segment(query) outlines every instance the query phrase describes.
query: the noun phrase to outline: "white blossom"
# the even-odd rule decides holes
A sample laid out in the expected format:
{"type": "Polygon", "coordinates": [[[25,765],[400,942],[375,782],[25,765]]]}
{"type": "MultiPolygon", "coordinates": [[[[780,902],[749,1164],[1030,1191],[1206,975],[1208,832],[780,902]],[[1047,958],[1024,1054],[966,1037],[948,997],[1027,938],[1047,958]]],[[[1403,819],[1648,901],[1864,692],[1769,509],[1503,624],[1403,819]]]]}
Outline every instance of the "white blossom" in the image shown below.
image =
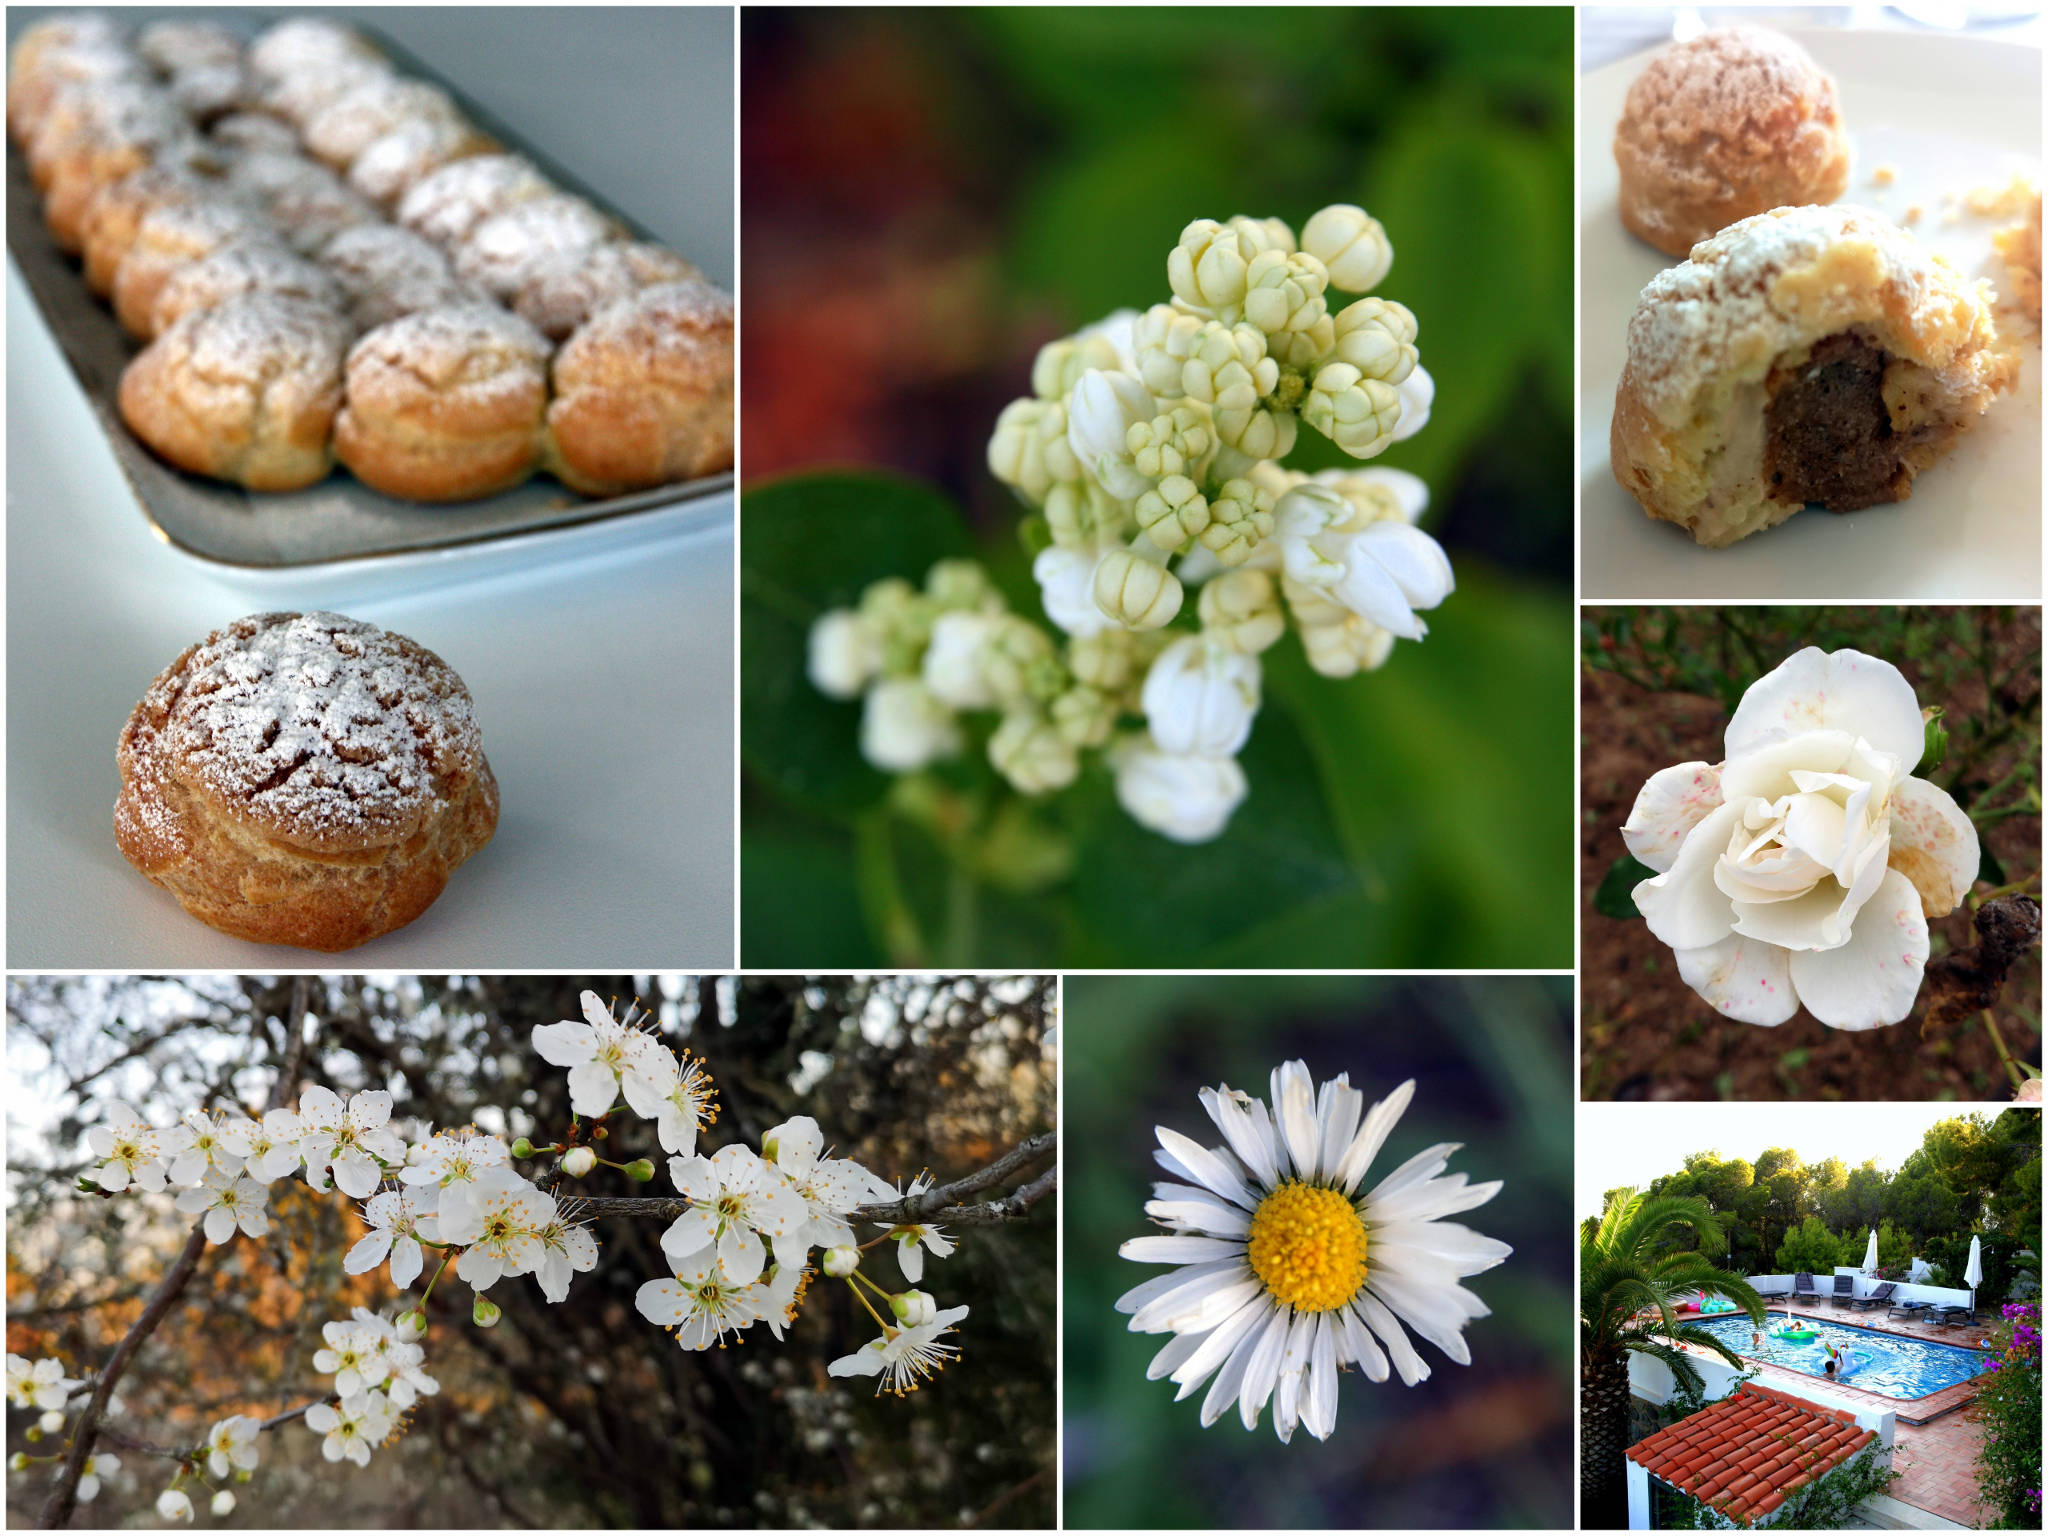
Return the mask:
{"type": "Polygon", "coordinates": [[[206,1443],[208,1465],[214,1477],[227,1478],[237,1471],[252,1471],[259,1463],[258,1439],[261,1427],[257,1419],[248,1415],[234,1415],[216,1422],[209,1431],[206,1443]]]}
{"type": "Polygon", "coordinates": [[[949,708],[963,710],[982,709],[994,706],[995,698],[983,669],[983,658],[998,622],[998,616],[974,611],[949,611],[938,616],[932,627],[930,642],[923,659],[920,676],[931,696],[949,708]]]}
{"type": "Polygon", "coordinates": [[[1186,636],[1171,643],[1153,663],[1142,690],[1142,702],[1152,740],[1167,754],[1212,757],[1234,757],[1248,738],[1260,701],[1260,663],[1256,655],[1245,654],[1201,636],[1186,636]]]}
{"type": "Polygon", "coordinates": [[[209,1242],[216,1245],[230,1241],[238,1228],[252,1238],[265,1236],[269,1228],[265,1207],[268,1193],[266,1186],[246,1177],[226,1174],[217,1169],[208,1174],[206,1183],[181,1193],[176,1202],[177,1210],[188,1215],[203,1215],[203,1226],[209,1242]]]}
{"type": "Polygon", "coordinates": [[[807,1245],[829,1248],[853,1243],[854,1235],[844,1216],[866,1202],[893,1197],[894,1189],[853,1159],[823,1157],[823,1135],[816,1121],[810,1116],[799,1116],[770,1129],[762,1141],[773,1164],[806,1205],[810,1217],[804,1236],[807,1245]]]}
{"type": "Polygon", "coordinates": [[[393,1420],[390,1406],[380,1394],[344,1393],[338,1405],[318,1403],[308,1411],[305,1421],[309,1428],[323,1436],[323,1455],[327,1461],[349,1460],[360,1466],[368,1466],[373,1446],[389,1435],[393,1420]]]}
{"type": "Polygon", "coordinates": [[[1113,626],[1108,617],[1097,604],[1094,594],[1095,571],[1103,556],[1093,547],[1081,548],[1053,545],[1040,552],[1033,560],[1033,574],[1040,587],[1042,605],[1047,618],[1064,633],[1081,638],[1092,637],[1113,626]]]}
{"type": "Polygon", "coordinates": [[[406,1162],[406,1149],[401,1139],[387,1128],[392,1106],[391,1094],[380,1090],[356,1093],[345,1103],[337,1093],[317,1085],[302,1094],[298,1111],[305,1133],[299,1147],[306,1164],[308,1185],[325,1192],[331,1169],[332,1183],[352,1198],[365,1198],[376,1189],[383,1174],[378,1161],[395,1167],[406,1162]]]}
{"type": "Polygon", "coordinates": [[[828,696],[844,699],[858,697],[882,666],[882,648],[878,636],[856,611],[837,608],[820,616],[809,631],[807,649],[807,673],[813,685],[828,696]]]}
{"type": "Polygon", "coordinates": [[[946,708],[920,679],[893,677],[878,682],[866,693],[860,736],[862,755],[875,767],[894,772],[912,772],[959,751],[962,739],[952,712],[946,708]]]}
{"type": "Polygon", "coordinates": [[[937,1312],[928,1323],[889,1330],[885,1336],[831,1362],[827,1373],[833,1376],[878,1376],[877,1395],[886,1390],[898,1396],[914,1390],[958,1355],[958,1348],[939,1340],[970,1312],[967,1306],[937,1312]]]}
{"type": "Polygon", "coordinates": [[[76,1489],[78,1503],[90,1503],[96,1499],[104,1482],[118,1472],[121,1464],[118,1455],[108,1452],[96,1452],[85,1460],[76,1489]]]}
{"type": "Polygon", "coordinates": [[[1183,844],[1204,842],[1218,837],[1249,790],[1245,774],[1234,758],[1179,755],[1163,752],[1147,734],[1127,738],[1113,751],[1117,798],[1129,814],[1143,826],[1183,844]]]}
{"type": "Polygon", "coordinates": [[[195,1109],[184,1114],[179,1147],[171,1162],[168,1178],[173,1185],[196,1186],[215,1174],[231,1177],[241,1172],[242,1161],[223,1138],[222,1128],[205,1112],[195,1109]]]}
{"type": "Polygon", "coordinates": [[[469,1244],[456,1264],[456,1275],[480,1293],[503,1276],[529,1273],[539,1267],[546,1253],[538,1233],[556,1218],[557,1208],[553,1198],[513,1175],[479,1185],[475,1199],[474,1218],[463,1241],[469,1244]]]}
{"type": "Polygon", "coordinates": [[[716,1119],[713,1080],[701,1061],[685,1051],[680,1059],[665,1047],[636,1072],[621,1079],[627,1102],[636,1114],[656,1122],[657,1136],[664,1151],[674,1155],[693,1155],[698,1133],[716,1119]]]}
{"type": "Polygon", "coordinates": [[[756,1280],[767,1263],[761,1238],[767,1238],[779,1263],[802,1265],[810,1216],[804,1201],[773,1166],[742,1145],[726,1146],[713,1157],[672,1158],[668,1164],[673,1182],[691,1205],[664,1233],[661,1244],[673,1265],[704,1250],[714,1249],[725,1280],[740,1286],[756,1280]]]}
{"type": "Polygon", "coordinates": [[[358,1397],[384,1382],[390,1374],[390,1363],[387,1352],[380,1348],[377,1331],[362,1322],[336,1319],[323,1324],[322,1336],[326,1345],[314,1353],[313,1362],[316,1371],[335,1376],[334,1391],[343,1398],[358,1397]]]}
{"type": "Polygon", "coordinates": [[[64,1376],[62,1362],[54,1358],[44,1358],[32,1362],[22,1355],[9,1353],[6,1358],[6,1387],[9,1404],[21,1408],[60,1409],[67,1404],[72,1388],[80,1384],[64,1376]]]}
{"type": "Polygon", "coordinates": [[[433,1190],[402,1187],[381,1190],[365,1203],[363,1215],[371,1230],[350,1249],[342,1264],[346,1273],[359,1274],[373,1270],[389,1258],[392,1283],[402,1289],[411,1286],[423,1269],[424,1257],[419,1238],[439,1241],[437,1219],[432,1213],[437,1203],[433,1190]]]}
{"type": "Polygon", "coordinates": [[[1069,398],[1067,436],[1075,458],[1113,498],[1133,500],[1152,488],[1152,481],[1134,467],[1128,438],[1131,426],[1152,421],[1158,409],[1150,393],[1136,376],[1118,371],[1089,370],[1078,380],[1069,398]]]}
{"type": "Polygon", "coordinates": [[[193,1518],[193,1510],[189,1497],[177,1488],[170,1488],[161,1493],[156,1502],[156,1509],[160,1518],[166,1521],[181,1520],[190,1523],[193,1518]]]}
{"type": "Polygon", "coordinates": [[[161,1192],[166,1186],[166,1171],[161,1161],[161,1136],[130,1107],[121,1103],[108,1104],[104,1123],[87,1130],[87,1143],[94,1156],[104,1159],[91,1175],[100,1188],[117,1193],[133,1185],[148,1192],[161,1192]]]}
{"type": "Polygon", "coordinates": [[[574,1274],[591,1272],[597,1265],[599,1246],[587,1229],[559,1213],[537,1230],[543,1253],[535,1273],[544,1295],[553,1304],[565,1299],[574,1274]]]}
{"type": "Polygon", "coordinates": [[[664,1246],[675,1279],[646,1281],[636,1292],[636,1309],[650,1321],[673,1330],[682,1348],[701,1351],[723,1342],[725,1334],[743,1331],[766,1314],[768,1288],[757,1280],[735,1281],[723,1268],[710,1247],[681,1257],[664,1246]]]}
{"type": "Polygon", "coordinates": [[[473,1130],[437,1133],[413,1149],[409,1163],[398,1172],[405,1184],[430,1186],[419,1208],[436,1213],[440,1241],[459,1243],[469,1241],[479,1183],[487,1178],[515,1177],[509,1166],[510,1151],[501,1140],[473,1130]]]}

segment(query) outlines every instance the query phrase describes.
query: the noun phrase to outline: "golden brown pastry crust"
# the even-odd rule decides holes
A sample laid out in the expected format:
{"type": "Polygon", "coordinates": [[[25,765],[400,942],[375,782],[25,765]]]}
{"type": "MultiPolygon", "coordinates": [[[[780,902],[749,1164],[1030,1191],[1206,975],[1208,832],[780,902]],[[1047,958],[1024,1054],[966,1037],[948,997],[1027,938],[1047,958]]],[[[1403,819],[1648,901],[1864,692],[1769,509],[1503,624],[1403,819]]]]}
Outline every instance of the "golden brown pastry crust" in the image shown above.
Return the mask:
{"type": "Polygon", "coordinates": [[[347,185],[382,209],[392,209],[412,187],[434,171],[461,160],[489,153],[500,146],[468,122],[431,117],[408,120],[368,144],[348,168],[347,185]]]}
{"type": "Polygon", "coordinates": [[[395,216],[399,223],[446,251],[456,251],[480,223],[521,203],[552,195],[557,190],[525,158],[510,154],[492,154],[463,159],[427,175],[401,198],[395,216]]]}
{"type": "Polygon", "coordinates": [[[203,923],[240,938],[331,951],[349,949],[413,920],[438,897],[452,871],[490,839],[496,823],[499,795],[477,732],[469,691],[441,658],[410,640],[338,614],[259,614],[233,623],[181,654],[153,683],[121,732],[117,757],[123,785],[113,814],[116,841],[129,861],[203,923]]]}
{"type": "Polygon", "coordinates": [[[600,245],[587,252],[562,256],[542,267],[520,288],[512,303],[515,311],[553,341],[562,342],[599,309],[646,287],[704,277],[695,265],[667,249],[644,242],[619,242],[600,245]]]}
{"type": "Polygon", "coordinates": [[[102,298],[109,297],[120,259],[125,255],[143,218],[157,206],[192,201],[208,195],[209,188],[202,179],[177,165],[152,164],[100,189],[89,203],[80,225],[84,275],[91,291],[102,298]]]}
{"type": "Polygon", "coordinates": [[[1714,30],[1655,54],[1630,88],[1612,146],[1620,176],[1620,215],[1627,229],[1668,255],[1684,256],[1693,245],[1738,220],[1782,206],[1832,202],[1847,187],[1850,155],[1833,82],[1793,40],[1775,32],[1747,26],[1714,30]]]}
{"type": "Polygon", "coordinates": [[[1876,212],[1839,206],[1780,209],[1737,223],[1694,248],[1690,260],[1661,274],[1645,289],[1630,325],[1628,360],[1618,386],[1610,446],[1615,478],[1652,516],[1684,526],[1699,543],[1717,548],[1785,520],[1806,504],[1774,490],[1766,474],[1771,401],[1830,338],[1847,337],[1884,353],[1881,398],[1905,499],[1913,474],[1932,465],[2017,376],[2017,358],[1998,346],[1985,284],[1975,284],[1876,212]]]}
{"type": "Polygon", "coordinates": [[[548,343],[533,328],[493,304],[418,311],[365,335],[349,353],[346,376],[346,402],[335,423],[335,454],[357,477],[386,494],[417,501],[444,502],[493,494],[525,479],[538,465],[546,404],[548,343]]]}
{"type": "Polygon", "coordinates": [[[623,234],[619,225],[580,197],[557,193],[521,202],[478,223],[453,254],[457,275],[488,290],[496,299],[507,303],[540,269],[565,256],[579,256],[623,234]]]}
{"type": "Polygon", "coordinates": [[[446,92],[425,82],[393,75],[369,78],[337,98],[303,125],[302,137],[308,154],[343,174],[371,143],[407,122],[431,117],[458,124],[462,117],[446,92]]]}
{"type": "Polygon", "coordinates": [[[341,232],[321,251],[320,261],[339,281],[347,298],[352,318],[359,332],[368,332],[418,310],[489,302],[488,296],[457,279],[443,253],[416,235],[393,225],[378,222],[360,225],[341,232]]]}
{"type": "Polygon", "coordinates": [[[158,293],[173,271],[236,240],[267,235],[271,232],[262,217],[247,207],[223,197],[214,197],[161,204],[151,209],[138,224],[133,238],[116,267],[112,289],[115,314],[127,331],[145,342],[154,336],[152,318],[158,293]]]}
{"type": "Polygon", "coordinates": [[[132,360],[122,377],[117,399],[124,420],[144,443],[179,468],[267,491],[299,489],[323,479],[333,466],[329,441],[341,394],[343,358],[352,332],[342,315],[320,305],[278,294],[250,292],[186,315],[132,360]]]}
{"type": "Polygon", "coordinates": [[[347,303],[341,285],[330,271],[298,256],[279,241],[267,235],[235,241],[173,272],[158,292],[152,314],[153,333],[160,336],[187,313],[214,307],[242,293],[267,292],[302,299],[339,314],[347,303]]]}

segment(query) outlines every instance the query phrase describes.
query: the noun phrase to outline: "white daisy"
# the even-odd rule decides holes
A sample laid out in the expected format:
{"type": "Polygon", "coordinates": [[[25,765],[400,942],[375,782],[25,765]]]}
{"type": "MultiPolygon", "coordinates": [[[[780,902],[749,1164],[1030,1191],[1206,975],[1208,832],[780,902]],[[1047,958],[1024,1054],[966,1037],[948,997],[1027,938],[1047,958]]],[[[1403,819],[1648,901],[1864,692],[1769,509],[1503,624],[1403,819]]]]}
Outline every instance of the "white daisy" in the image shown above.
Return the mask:
{"type": "Polygon", "coordinates": [[[104,1191],[119,1192],[133,1186],[154,1193],[165,1189],[166,1171],[160,1159],[160,1134],[126,1104],[109,1103],[104,1122],[87,1130],[87,1143],[93,1155],[103,1160],[93,1173],[94,1180],[104,1191]]]}
{"type": "Polygon", "coordinates": [[[1145,1211],[1171,1234],[1130,1239],[1119,1250],[1125,1259],[1181,1266],[1130,1291],[1116,1302],[1134,1332],[1174,1334],[1152,1363],[1147,1377],[1173,1379],[1184,1399],[1215,1375],[1200,1414],[1206,1428],[1236,1402],[1245,1428],[1254,1428],[1269,1398],[1275,1403],[1275,1430],[1286,1443],[1299,1422],[1321,1439],[1335,1428],[1338,1368],[1356,1362],[1371,1381],[1387,1380],[1390,1366],[1408,1386],[1430,1375],[1402,1324],[1461,1365],[1470,1362],[1463,1326],[1490,1310],[1457,1280],[1493,1268],[1511,1253],[1509,1246],[1442,1219],[1483,1205],[1500,1191],[1500,1181],[1468,1186],[1465,1174],[1442,1176],[1456,1143],[1427,1148],[1361,1195],[1363,1177],[1413,1096],[1412,1080],[1364,1113],[1364,1097],[1341,1075],[1317,1089],[1302,1061],[1277,1068],[1270,1081],[1274,1115],[1263,1100],[1225,1087],[1200,1093],[1227,1146],[1211,1149],[1161,1126],[1156,1160],[1181,1182],[1159,1182],[1145,1211]]]}
{"type": "Polygon", "coordinates": [[[610,1110],[618,1097],[622,1079],[641,1079],[640,1092],[653,1085],[647,1074],[661,1070],[654,1063],[668,1054],[636,1025],[637,1008],[629,1007],[625,1020],[617,1020],[595,993],[585,990],[580,997],[586,1022],[566,1021],[535,1027],[530,1040],[537,1053],[550,1064],[569,1068],[568,1081],[572,1109],[579,1115],[598,1118],[610,1110]]]}
{"type": "Polygon", "coordinates": [[[700,1350],[723,1344],[725,1334],[741,1332],[762,1318],[770,1304],[769,1287],[758,1281],[738,1283],[727,1277],[710,1246],[682,1259],[668,1256],[675,1279],[646,1281],[636,1292],[636,1309],[649,1320],[672,1330],[683,1349],[700,1350]]]}
{"type": "Polygon", "coordinates": [[[436,1191],[405,1188],[383,1189],[367,1201],[362,1212],[372,1230],[349,1250],[342,1268],[351,1275],[369,1272],[389,1258],[392,1282],[401,1289],[409,1287],[422,1272],[424,1256],[418,1238],[438,1241],[438,1229],[432,1213],[436,1191]]]}
{"type": "Polygon", "coordinates": [[[961,1307],[937,1312],[929,1322],[912,1327],[890,1328],[884,1337],[872,1341],[852,1354],[830,1362],[827,1373],[833,1376],[878,1376],[876,1396],[887,1390],[899,1397],[918,1388],[959,1354],[958,1346],[939,1342],[940,1336],[951,1331],[954,1323],[968,1315],[969,1308],[961,1307]]]}
{"type": "Polygon", "coordinates": [[[387,1128],[392,1106],[392,1095],[380,1090],[355,1093],[346,1103],[332,1090],[317,1085],[302,1094],[298,1111],[305,1133],[299,1146],[306,1163],[308,1184],[324,1193],[331,1167],[333,1184],[354,1199],[366,1198],[376,1189],[383,1175],[378,1162],[395,1166],[405,1163],[406,1149],[402,1140],[387,1128]]]}
{"type": "Polygon", "coordinates": [[[723,1148],[713,1157],[670,1158],[669,1167],[675,1186],[692,1204],[664,1233],[661,1246],[673,1264],[713,1247],[726,1281],[743,1286],[757,1279],[767,1262],[761,1238],[768,1237],[778,1263],[800,1267],[807,1252],[808,1207],[776,1170],[748,1148],[737,1144],[723,1148]]]}

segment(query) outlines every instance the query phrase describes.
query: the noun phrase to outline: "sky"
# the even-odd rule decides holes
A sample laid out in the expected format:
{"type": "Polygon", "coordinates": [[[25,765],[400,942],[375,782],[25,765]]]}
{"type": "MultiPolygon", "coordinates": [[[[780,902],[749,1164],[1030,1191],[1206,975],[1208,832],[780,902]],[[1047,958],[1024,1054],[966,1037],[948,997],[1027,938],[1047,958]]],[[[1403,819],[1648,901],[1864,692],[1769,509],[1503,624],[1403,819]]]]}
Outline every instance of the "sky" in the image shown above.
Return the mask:
{"type": "Polygon", "coordinates": [[[1927,1129],[1937,1122],[1975,1110],[1990,1117],[2002,1107],[1930,1103],[1814,1103],[1780,1104],[1709,1103],[1644,1104],[1588,1103],[1579,1108],[1575,1193],[1576,1216],[1598,1216],[1604,1191],[1625,1185],[1642,1186],[1661,1175],[1680,1171],[1688,1153],[1708,1151],[1752,1161],[1767,1147],[1791,1147],[1807,1164],[1839,1156],[1851,1169],[1871,1157],[1892,1172],[1919,1146],[1927,1129]]]}

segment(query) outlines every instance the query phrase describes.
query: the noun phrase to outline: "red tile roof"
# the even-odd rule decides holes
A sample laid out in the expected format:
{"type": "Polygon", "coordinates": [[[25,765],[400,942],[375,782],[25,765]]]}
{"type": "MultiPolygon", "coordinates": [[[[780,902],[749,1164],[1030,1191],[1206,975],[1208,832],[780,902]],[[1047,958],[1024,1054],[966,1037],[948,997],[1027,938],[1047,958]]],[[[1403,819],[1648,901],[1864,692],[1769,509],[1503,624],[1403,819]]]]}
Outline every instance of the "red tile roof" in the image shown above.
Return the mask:
{"type": "Polygon", "coordinates": [[[1626,1456],[1649,1472],[1744,1525],[1775,1511],[1789,1496],[1858,1454],[1876,1438],[1874,1432],[1859,1427],[1851,1413],[1826,1408],[1751,1380],[1730,1395],[1630,1446],[1626,1456]]]}

